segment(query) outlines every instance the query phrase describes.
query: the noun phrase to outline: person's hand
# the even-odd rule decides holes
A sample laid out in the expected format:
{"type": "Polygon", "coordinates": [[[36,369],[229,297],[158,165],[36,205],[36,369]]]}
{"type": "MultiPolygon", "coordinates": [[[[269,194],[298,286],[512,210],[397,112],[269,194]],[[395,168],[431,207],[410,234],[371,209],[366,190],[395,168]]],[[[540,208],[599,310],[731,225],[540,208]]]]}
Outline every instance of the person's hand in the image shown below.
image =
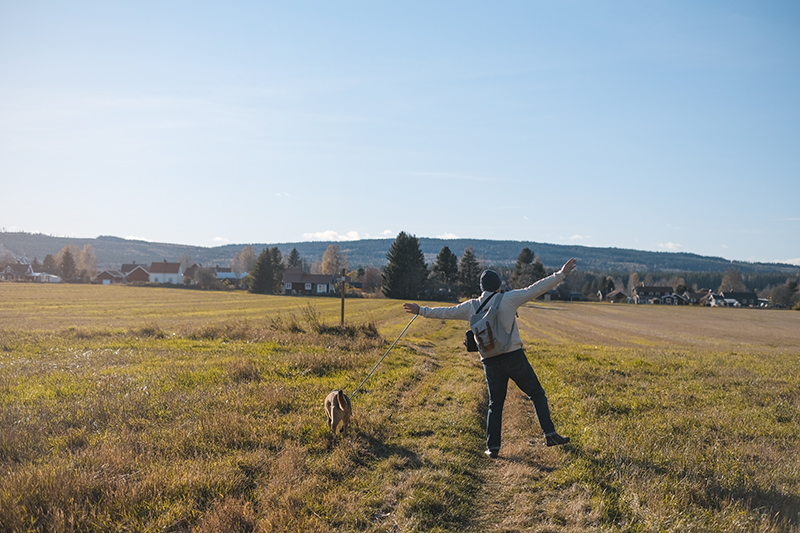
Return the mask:
{"type": "Polygon", "coordinates": [[[569,275],[570,272],[575,268],[577,264],[577,260],[574,258],[572,258],[569,260],[562,266],[561,271],[565,276],[569,275]]]}
{"type": "Polygon", "coordinates": [[[418,304],[414,303],[404,303],[403,306],[406,312],[411,314],[415,314],[415,315],[419,314],[420,307],[418,304]]]}

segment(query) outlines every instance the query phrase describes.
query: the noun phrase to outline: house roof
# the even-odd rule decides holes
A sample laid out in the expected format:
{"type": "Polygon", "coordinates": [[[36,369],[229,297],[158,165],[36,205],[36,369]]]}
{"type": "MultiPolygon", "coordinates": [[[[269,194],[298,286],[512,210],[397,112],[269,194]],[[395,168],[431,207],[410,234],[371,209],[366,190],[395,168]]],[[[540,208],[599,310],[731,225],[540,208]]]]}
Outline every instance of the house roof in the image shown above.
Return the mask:
{"type": "Polygon", "coordinates": [[[752,292],[733,292],[723,291],[721,294],[723,298],[728,299],[738,299],[736,300],[745,299],[758,299],[756,293],[752,292]]]}
{"type": "Polygon", "coordinates": [[[150,266],[149,273],[154,274],[179,274],[181,267],[181,263],[174,263],[168,262],[165,260],[162,262],[153,262],[150,266]]]}
{"type": "Polygon", "coordinates": [[[687,297],[691,299],[701,299],[709,295],[709,291],[706,291],[702,292],[685,292],[683,297],[687,297]]]}
{"type": "Polygon", "coordinates": [[[284,272],[283,277],[284,283],[322,283],[329,284],[335,282],[334,276],[327,274],[308,274],[299,269],[288,269],[284,272]]]}
{"type": "Polygon", "coordinates": [[[34,273],[30,264],[15,263],[17,264],[9,264],[1,271],[12,273],[16,275],[23,276],[34,273]]]}
{"type": "Polygon", "coordinates": [[[625,298],[628,296],[621,290],[614,290],[606,295],[606,298],[610,299],[619,298],[625,298]]]}
{"type": "Polygon", "coordinates": [[[126,272],[123,270],[122,272],[128,276],[134,272],[138,270],[140,270],[146,274],[149,274],[147,265],[137,265],[130,271],[126,272]]]}
{"type": "Polygon", "coordinates": [[[139,268],[143,268],[147,271],[147,265],[136,264],[135,260],[133,263],[129,264],[123,264],[120,269],[120,273],[121,272],[126,274],[134,270],[138,267],[139,268]]]}
{"type": "Polygon", "coordinates": [[[120,279],[121,278],[125,278],[125,274],[119,271],[115,270],[105,270],[101,272],[95,277],[100,277],[104,275],[107,277],[120,279]]]}

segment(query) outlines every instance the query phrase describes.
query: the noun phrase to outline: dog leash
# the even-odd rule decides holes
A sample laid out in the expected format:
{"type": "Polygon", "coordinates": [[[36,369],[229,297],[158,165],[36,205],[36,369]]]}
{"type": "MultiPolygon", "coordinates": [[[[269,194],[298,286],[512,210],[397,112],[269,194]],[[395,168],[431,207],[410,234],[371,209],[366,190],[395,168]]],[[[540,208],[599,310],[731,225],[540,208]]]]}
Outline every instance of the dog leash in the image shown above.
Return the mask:
{"type": "Polygon", "coordinates": [[[353,392],[350,396],[351,399],[361,387],[374,372],[383,360],[388,354],[395,345],[417,317],[420,315],[415,314],[410,321],[397,338],[378,362],[372,370],[361,383],[353,392]]]}

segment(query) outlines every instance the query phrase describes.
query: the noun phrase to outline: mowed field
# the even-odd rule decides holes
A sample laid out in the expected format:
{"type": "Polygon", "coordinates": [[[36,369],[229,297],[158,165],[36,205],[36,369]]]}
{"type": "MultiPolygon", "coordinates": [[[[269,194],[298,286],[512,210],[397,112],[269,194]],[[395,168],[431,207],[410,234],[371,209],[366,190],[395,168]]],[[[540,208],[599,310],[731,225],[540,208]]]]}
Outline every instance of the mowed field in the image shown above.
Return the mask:
{"type": "Polygon", "coordinates": [[[340,326],[341,301],[333,298],[303,298],[152,288],[0,283],[0,531],[371,531],[566,532],[589,531],[800,531],[800,312],[537,302],[520,308],[519,321],[528,356],[547,391],[557,428],[573,441],[564,447],[545,448],[532,405],[512,384],[504,417],[503,449],[497,461],[483,456],[486,394],[480,363],[461,346],[465,324],[418,318],[353,399],[354,415],[349,433],[334,439],[326,426],[322,403],[328,391],[342,386],[348,393],[361,383],[410,320],[398,300],[346,300],[346,325],[340,326]]]}

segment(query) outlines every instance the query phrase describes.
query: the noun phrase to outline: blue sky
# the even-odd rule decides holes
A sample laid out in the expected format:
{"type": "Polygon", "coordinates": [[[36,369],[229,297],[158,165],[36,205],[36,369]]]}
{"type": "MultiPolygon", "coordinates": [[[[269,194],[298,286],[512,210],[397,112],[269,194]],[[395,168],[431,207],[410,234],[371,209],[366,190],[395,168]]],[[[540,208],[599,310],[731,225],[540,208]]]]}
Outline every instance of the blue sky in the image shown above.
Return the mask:
{"type": "Polygon", "coordinates": [[[800,2],[326,2],[33,2],[0,2],[0,228],[75,237],[107,235],[203,246],[392,237],[403,231],[419,236],[515,240],[696,253],[738,260],[800,262],[800,2]]]}

